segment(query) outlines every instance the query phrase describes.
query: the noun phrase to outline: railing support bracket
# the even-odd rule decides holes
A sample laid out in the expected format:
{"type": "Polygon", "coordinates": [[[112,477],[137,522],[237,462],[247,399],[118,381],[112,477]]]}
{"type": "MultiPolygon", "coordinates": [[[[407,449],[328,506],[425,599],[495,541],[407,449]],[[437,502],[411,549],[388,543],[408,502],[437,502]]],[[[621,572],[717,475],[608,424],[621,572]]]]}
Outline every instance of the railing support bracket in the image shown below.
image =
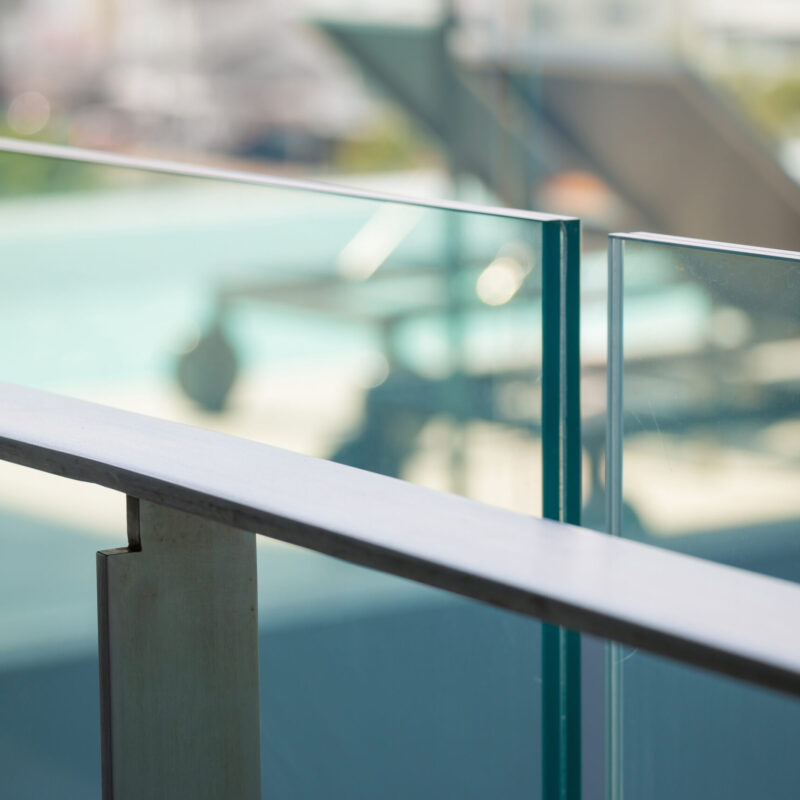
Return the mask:
{"type": "Polygon", "coordinates": [[[260,798],[259,699],[255,536],[178,510],[128,497],[129,547],[97,553],[101,707],[101,730],[104,800],[231,798],[246,800],[260,798]]]}

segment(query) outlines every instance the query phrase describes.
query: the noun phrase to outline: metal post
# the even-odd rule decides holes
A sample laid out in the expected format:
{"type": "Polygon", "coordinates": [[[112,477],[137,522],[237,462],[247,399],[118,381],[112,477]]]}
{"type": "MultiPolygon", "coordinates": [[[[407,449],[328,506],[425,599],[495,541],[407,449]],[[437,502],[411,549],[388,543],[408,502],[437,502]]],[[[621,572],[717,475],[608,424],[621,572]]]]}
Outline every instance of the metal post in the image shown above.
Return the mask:
{"type": "Polygon", "coordinates": [[[254,535],[163,506],[128,498],[128,548],[97,553],[103,800],[230,798],[253,800],[260,798],[260,762],[256,560],[254,535]]]}

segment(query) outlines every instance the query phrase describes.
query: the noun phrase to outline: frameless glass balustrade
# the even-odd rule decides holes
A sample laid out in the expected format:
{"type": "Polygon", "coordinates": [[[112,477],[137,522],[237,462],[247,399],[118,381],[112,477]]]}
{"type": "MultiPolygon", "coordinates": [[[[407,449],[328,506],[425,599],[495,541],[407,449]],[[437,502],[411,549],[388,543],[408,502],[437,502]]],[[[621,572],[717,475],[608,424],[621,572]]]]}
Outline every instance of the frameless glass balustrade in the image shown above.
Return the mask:
{"type": "MultiPolygon", "coordinates": [[[[426,204],[302,183],[5,142],[0,155],[0,380],[41,388],[234,434],[532,513],[573,518],[579,489],[577,440],[577,222],[524,212],[426,204]]],[[[538,796],[541,782],[541,625],[281,544],[265,543],[259,549],[265,792],[274,797],[336,796],[389,797],[387,785],[400,797],[483,796],[538,796]],[[384,771],[404,762],[416,765],[388,782],[384,771]],[[296,744],[322,738],[298,764],[296,744]]],[[[2,612],[0,770],[33,798],[52,792],[53,781],[88,796],[99,792],[93,551],[125,542],[118,497],[4,465],[0,482],[1,531],[5,548],[2,612]]]]}
{"type": "MultiPolygon", "coordinates": [[[[609,462],[610,530],[617,535],[792,581],[800,581],[800,549],[798,543],[800,464],[800,253],[644,234],[613,235],[610,245],[609,462]]],[[[800,712],[793,703],[633,652],[613,650],[609,669],[616,696],[612,708],[612,775],[616,775],[613,797],[692,798],[795,797],[800,768],[788,743],[800,736],[800,712]]],[[[675,585],[676,603],[682,588],[675,585]]]]}

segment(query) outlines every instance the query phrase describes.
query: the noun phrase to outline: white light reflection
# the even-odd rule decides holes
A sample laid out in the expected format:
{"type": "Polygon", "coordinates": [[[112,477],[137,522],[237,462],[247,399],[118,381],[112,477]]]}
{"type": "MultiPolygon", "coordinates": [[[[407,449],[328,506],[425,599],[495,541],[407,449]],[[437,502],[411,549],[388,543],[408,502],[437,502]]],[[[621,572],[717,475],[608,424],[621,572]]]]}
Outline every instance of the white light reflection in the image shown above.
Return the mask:
{"type": "Polygon", "coordinates": [[[16,133],[24,136],[33,135],[40,132],[46,126],[50,119],[50,105],[46,97],[37,91],[26,91],[16,96],[9,105],[7,112],[7,122],[10,128],[16,133]]]}
{"type": "Polygon", "coordinates": [[[358,381],[363,388],[370,389],[378,387],[386,381],[390,373],[390,365],[388,360],[384,354],[378,351],[374,351],[367,354],[358,381]]]}
{"type": "Polygon", "coordinates": [[[503,248],[498,255],[483,271],[478,278],[476,284],[476,293],[480,300],[487,305],[494,306],[503,305],[511,300],[521,287],[532,268],[532,259],[529,249],[521,244],[514,244],[503,248]]]}
{"type": "Polygon", "coordinates": [[[363,281],[371,277],[388,258],[417,224],[425,212],[421,207],[387,204],[381,206],[342,250],[337,260],[338,271],[346,280],[363,281]]]}

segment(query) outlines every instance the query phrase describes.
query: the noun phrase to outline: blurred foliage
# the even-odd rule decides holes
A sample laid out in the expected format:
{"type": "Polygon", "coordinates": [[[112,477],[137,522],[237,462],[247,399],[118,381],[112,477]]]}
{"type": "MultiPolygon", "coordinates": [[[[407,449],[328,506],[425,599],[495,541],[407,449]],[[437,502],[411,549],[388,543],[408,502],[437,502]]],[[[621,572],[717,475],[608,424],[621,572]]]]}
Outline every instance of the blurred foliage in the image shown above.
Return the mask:
{"type": "Polygon", "coordinates": [[[768,131],[779,138],[800,135],[800,71],[777,79],[751,74],[737,73],[727,76],[724,81],[752,117],[768,131]]]}
{"type": "MultiPolygon", "coordinates": [[[[29,194],[60,193],[90,188],[100,183],[97,169],[91,165],[56,159],[35,157],[7,152],[0,152],[0,196],[13,196],[29,194]]],[[[49,131],[45,130],[35,137],[22,137],[0,122],[0,136],[31,141],[52,141],[54,137],[48,136],[49,131]]]]}
{"type": "Polygon", "coordinates": [[[426,139],[402,116],[394,113],[386,113],[376,120],[357,137],[339,142],[335,147],[332,156],[332,165],[334,169],[345,172],[361,172],[401,170],[428,167],[438,162],[438,155],[434,146],[426,139]]]}

